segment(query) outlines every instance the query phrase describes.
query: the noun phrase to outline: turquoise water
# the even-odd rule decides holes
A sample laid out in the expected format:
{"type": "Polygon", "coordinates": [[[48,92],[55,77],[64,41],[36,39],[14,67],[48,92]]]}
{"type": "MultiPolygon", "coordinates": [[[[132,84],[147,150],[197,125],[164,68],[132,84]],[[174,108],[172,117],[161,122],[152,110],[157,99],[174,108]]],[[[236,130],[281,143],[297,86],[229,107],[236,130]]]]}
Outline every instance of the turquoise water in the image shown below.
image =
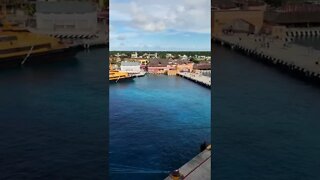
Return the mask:
{"type": "Polygon", "coordinates": [[[210,142],[211,93],[210,89],[206,88],[180,77],[160,75],[148,75],[144,77],[137,78],[132,82],[114,84],[110,85],[109,93],[110,93],[109,123],[110,127],[110,167],[111,179],[141,179],[164,179],[168,174],[168,172],[178,168],[199,153],[200,148],[200,144],[204,141],[210,142]]]}

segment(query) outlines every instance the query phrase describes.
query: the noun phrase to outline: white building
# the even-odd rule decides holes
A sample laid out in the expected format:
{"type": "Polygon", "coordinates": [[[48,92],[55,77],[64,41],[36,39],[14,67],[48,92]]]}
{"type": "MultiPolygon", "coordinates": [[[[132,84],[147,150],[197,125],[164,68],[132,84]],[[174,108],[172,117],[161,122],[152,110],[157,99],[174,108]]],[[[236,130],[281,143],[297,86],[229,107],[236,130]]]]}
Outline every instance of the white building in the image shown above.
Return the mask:
{"type": "Polygon", "coordinates": [[[149,57],[152,58],[158,58],[158,54],[156,53],[153,54],[149,53],[149,57]]]}
{"type": "Polygon", "coordinates": [[[36,11],[35,15],[36,19],[36,27],[37,31],[44,32],[51,35],[61,35],[60,37],[66,36],[77,37],[93,37],[97,30],[97,9],[95,4],[91,2],[87,1],[54,1],[52,2],[40,1],[36,3],[36,11]]]}
{"type": "Polygon", "coordinates": [[[131,62],[123,61],[122,60],[121,65],[120,67],[121,71],[126,72],[132,74],[137,74],[141,72],[140,65],[140,63],[138,62],[131,62]]]}
{"type": "Polygon", "coordinates": [[[188,56],[186,55],[184,55],[180,57],[182,61],[183,60],[188,60],[188,56]]]}
{"type": "Polygon", "coordinates": [[[150,59],[151,58],[158,58],[158,54],[157,53],[151,54],[153,53],[145,53],[141,56],[144,58],[150,59]]]}
{"type": "Polygon", "coordinates": [[[136,52],[131,54],[131,58],[138,58],[138,53],[136,52]]]}
{"type": "Polygon", "coordinates": [[[166,59],[173,58],[174,56],[172,54],[168,53],[166,55],[166,59]]]}

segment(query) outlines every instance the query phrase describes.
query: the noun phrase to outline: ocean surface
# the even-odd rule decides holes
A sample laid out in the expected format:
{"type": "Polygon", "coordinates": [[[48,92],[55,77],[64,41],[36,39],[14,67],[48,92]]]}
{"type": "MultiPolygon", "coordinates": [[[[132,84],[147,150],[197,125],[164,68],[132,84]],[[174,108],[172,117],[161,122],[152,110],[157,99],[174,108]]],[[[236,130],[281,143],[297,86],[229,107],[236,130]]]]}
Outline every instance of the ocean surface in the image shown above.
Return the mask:
{"type": "Polygon", "coordinates": [[[110,132],[110,179],[115,180],[161,180],[168,176],[169,171],[177,169],[190,160],[200,152],[200,144],[204,142],[210,143],[211,137],[211,125],[210,121],[211,117],[211,90],[195,83],[180,77],[161,75],[148,75],[144,77],[138,78],[131,82],[111,84],[109,92],[110,100],[109,112],[110,132]]]}
{"type": "Polygon", "coordinates": [[[98,179],[105,180],[108,176],[108,147],[108,127],[107,112],[108,102],[107,69],[107,48],[92,49],[88,52],[79,52],[75,58],[66,58],[59,62],[54,62],[41,65],[26,66],[21,68],[6,69],[0,71],[0,179],[26,180],[43,179],[98,179]]]}
{"type": "Polygon", "coordinates": [[[320,179],[320,145],[319,141],[320,133],[320,120],[319,116],[320,104],[320,87],[307,83],[281,72],[274,68],[255,61],[251,58],[214,44],[215,52],[213,59],[214,66],[213,75],[213,120],[212,118],[213,146],[212,171],[213,179],[234,180],[234,179],[241,180],[311,180],[320,179]]]}

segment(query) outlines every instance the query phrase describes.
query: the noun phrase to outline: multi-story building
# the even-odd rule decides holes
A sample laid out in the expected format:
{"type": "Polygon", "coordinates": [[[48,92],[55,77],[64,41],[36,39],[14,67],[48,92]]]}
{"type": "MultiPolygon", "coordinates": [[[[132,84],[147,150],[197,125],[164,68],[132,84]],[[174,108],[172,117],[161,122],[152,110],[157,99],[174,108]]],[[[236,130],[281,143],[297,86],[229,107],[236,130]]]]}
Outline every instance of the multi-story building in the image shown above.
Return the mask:
{"type": "Polygon", "coordinates": [[[36,3],[36,10],[35,14],[36,22],[36,30],[42,33],[58,36],[62,37],[65,36],[84,38],[92,37],[96,34],[97,30],[97,8],[95,3],[87,1],[64,1],[44,2],[40,1],[36,3]]]}
{"type": "Polygon", "coordinates": [[[189,61],[178,61],[177,64],[177,72],[192,72],[193,70],[194,63],[189,61]]]}
{"type": "Polygon", "coordinates": [[[137,62],[133,62],[123,61],[122,60],[121,65],[120,67],[121,71],[126,72],[132,74],[137,74],[141,72],[140,65],[141,64],[137,62]]]}
{"type": "Polygon", "coordinates": [[[198,64],[195,64],[193,68],[193,72],[201,74],[211,74],[211,63],[209,62],[202,62],[198,64]]]}
{"type": "Polygon", "coordinates": [[[165,74],[168,70],[168,64],[169,66],[168,60],[164,59],[152,59],[149,64],[147,68],[148,72],[152,74],[165,74]]]}
{"type": "Polygon", "coordinates": [[[255,34],[259,33],[263,25],[264,13],[266,9],[266,5],[263,1],[255,0],[238,0],[232,1],[214,0],[214,3],[212,5],[211,32],[211,36],[218,37],[222,35],[227,32],[237,32],[255,34]]]}

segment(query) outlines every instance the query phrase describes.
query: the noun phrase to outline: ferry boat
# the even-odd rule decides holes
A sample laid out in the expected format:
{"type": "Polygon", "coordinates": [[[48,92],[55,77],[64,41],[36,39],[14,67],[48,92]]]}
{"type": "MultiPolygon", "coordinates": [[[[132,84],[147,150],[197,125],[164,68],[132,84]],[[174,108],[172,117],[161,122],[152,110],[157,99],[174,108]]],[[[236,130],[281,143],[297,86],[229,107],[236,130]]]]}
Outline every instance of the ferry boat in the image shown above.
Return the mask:
{"type": "Polygon", "coordinates": [[[132,74],[132,76],[138,77],[142,77],[146,75],[146,72],[145,71],[141,71],[141,72],[136,74],[132,74]]]}
{"type": "Polygon", "coordinates": [[[120,81],[130,81],[134,79],[135,78],[134,76],[130,76],[127,72],[123,72],[116,70],[112,69],[110,64],[109,69],[109,82],[111,82],[112,84],[112,82],[116,83],[120,81]]]}
{"type": "Polygon", "coordinates": [[[19,65],[31,62],[39,61],[56,60],[61,59],[67,55],[74,55],[76,51],[72,48],[70,48],[63,44],[56,38],[45,35],[35,34],[30,32],[26,29],[15,26],[7,22],[0,18],[0,66],[7,65],[19,65]]]}

